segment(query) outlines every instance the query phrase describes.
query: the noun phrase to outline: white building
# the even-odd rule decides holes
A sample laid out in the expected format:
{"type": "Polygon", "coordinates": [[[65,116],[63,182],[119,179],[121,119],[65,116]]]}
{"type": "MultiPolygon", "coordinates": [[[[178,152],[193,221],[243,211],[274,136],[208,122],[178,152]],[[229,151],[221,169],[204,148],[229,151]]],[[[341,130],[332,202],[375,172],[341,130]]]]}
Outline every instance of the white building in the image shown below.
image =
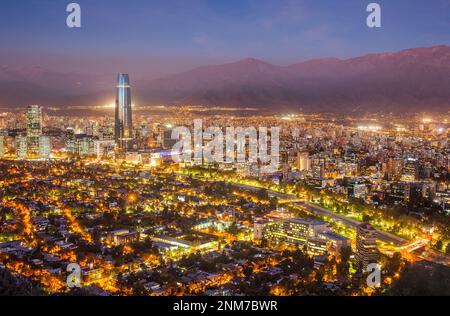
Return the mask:
{"type": "Polygon", "coordinates": [[[4,136],[0,136],[0,157],[3,157],[5,154],[5,141],[4,136]]]}
{"type": "Polygon", "coordinates": [[[27,148],[28,150],[27,141],[27,137],[21,136],[17,136],[15,140],[15,143],[16,157],[20,159],[25,159],[27,156],[27,148]]]}
{"type": "Polygon", "coordinates": [[[39,154],[40,158],[47,159],[49,159],[51,154],[52,148],[50,137],[46,136],[41,136],[39,139],[39,154]]]}

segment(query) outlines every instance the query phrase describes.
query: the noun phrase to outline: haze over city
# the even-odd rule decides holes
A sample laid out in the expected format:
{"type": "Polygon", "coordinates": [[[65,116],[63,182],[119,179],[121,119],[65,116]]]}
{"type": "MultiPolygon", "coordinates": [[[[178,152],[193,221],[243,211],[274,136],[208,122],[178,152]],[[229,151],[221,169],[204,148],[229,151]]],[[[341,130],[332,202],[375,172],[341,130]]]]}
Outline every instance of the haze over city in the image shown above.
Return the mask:
{"type": "Polygon", "coordinates": [[[114,97],[109,88],[117,72],[126,72],[132,75],[135,88],[135,101],[136,105],[188,104],[201,103],[206,105],[271,107],[275,105],[287,110],[327,111],[331,108],[350,112],[391,108],[420,110],[427,101],[431,111],[449,110],[449,53],[450,36],[448,30],[447,1],[435,1],[431,7],[422,1],[382,1],[382,28],[370,29],[365,25],[367,14],[364,3],[357,1],[337,3],[286,0],[280,1],[173,1],[135,1],[125,4],[119,1],[79,1],[82,11],[82,28],[70,29],[65,26],[65,2],[58,1],[6,1],[2,4],[0,68],[1,91],[0,106],[13,108],[35,102],[56,106],[104,105],[112,102],[114,97]],[[388,52],[398,51],[428,46],[429,51],[418,50],[391,56],[388,52]],[[360,82],[358,75],[365,77],[364,87],[353,87],[360,82]],[[230,65],[211,69],[195,68],[222,64],[230,65]],[[357,58],[365,55],[378,53],[383,55],[357,58]],[[344,71],[342,80],[335,75],[344,71]],[[401,80],[402,76],[409,79],[410,83],[401,80]],[[301,64],[312,59],[320,61],[301,64]],[[376,90],[380,84],[383,94],[376,90]],[[208,81],[209,85],[195,83],[208,81]]]}
{"type": "Polygon", "coordinates": [[[301,306],[309,296],[407,296],[450,295],[450,13],[449,1],[387,1],[229,0],[151,1],[83,0],[69,4],[65,1],[3,0],[0,6],[0,252],[0,296],[125,296],[158,297],[147,301],[171,311],[280,311],[288,301],[301,306]],[[281,302],[279,296],[295,297],[281,302]]]}

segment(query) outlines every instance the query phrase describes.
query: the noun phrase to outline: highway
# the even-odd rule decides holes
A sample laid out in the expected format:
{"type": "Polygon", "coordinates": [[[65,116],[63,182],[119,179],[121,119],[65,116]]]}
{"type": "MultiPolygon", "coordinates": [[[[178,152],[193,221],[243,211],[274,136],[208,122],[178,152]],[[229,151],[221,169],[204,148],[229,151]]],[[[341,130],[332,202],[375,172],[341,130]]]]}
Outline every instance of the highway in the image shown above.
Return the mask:
{"type": "MultiPolygon", "coordinates": [[[[450,256],[447,255],[430,248],[420,241],[410,241],[395,235],[391,233],[376,229],[379,236],[379,240],[389,244],[392,243],[395,247],[395,251],[399,251],[406,257],[413,261],[427,260],[433,262],[450,266],[450,256]],[[417,250],[419,242],[421,247],[417,250]],[[421,249],[424,251],[419,251],[421,249]]],[[[299,202],[298,199],[290,195],[267,189],[268,194],[284,201],[284,203],[305,208],[309,212],[321,216],[325,215],[349,227],[355,228],[363,222],[338,214],[328,209],[306,202],[299,202]]],[[[237,187],[253,191],[257,191],[261,189],[260,187],[245,185],[229,181],[229,183],[237,187]]],[[[207,180],[205,181],[217,182],[213,180],[207,180]]],[[[206,180],[201,178],[198,180],[206,180]]]]}
{"type": "MultiPolygon", "coordinates": [[[[355,219],[350,218],[327,209],[310,203],[302,203],[296,202],[295,198],[289,195],[270,190],[267,190],[270,196],[273,196],[284,200],[288,200],[290,199],[294,201],[290,204],[303,207],[308,211],[314,214],[321,216],[325,215],[336,220],[349,227],[356,228],[361,222],[355,219]]],[[[379,239],[384,242],[388,243],[392,243],[398,246],[405,245],[408,241],[408,240],[387,232],[382,231],[377,229],[379,235],[379,239]]],[[[251,186],[238,184],[233,184],[244,189],[253,190],[253,191],[261,189],[256,187],[251,186]]]]}
{"type": "MultiPolygon", "coordinates": [[[[338,221],[346,225],[354,228],[363,222],[359,221],[331,211],[322,207],[308,203],[304,203],[303,205],[307,210],[319,215],[325,215],[330,217],[338,221]]],[[[402,246],[408,242],[408,240],[387,232],[376,229],[380,240],[387,243],[392,243],[398,246],[402,246]]]]}

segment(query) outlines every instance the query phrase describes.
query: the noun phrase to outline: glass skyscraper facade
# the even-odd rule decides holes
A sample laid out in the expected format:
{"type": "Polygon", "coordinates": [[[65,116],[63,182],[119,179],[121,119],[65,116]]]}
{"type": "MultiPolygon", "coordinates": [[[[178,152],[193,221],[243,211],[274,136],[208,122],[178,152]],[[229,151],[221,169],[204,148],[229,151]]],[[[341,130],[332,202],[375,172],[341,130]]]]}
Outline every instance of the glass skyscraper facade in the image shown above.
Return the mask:
{"type": "Polygon", "coordinates": [[[115,140],[121,152],[126,152],[132,149],[133,143],[132,113],[131,96],[130,80],[128,74],[118,74],[117,81],[117,90],[115,110],[115,140]]]}
{"type": "Polygon", "coordinates": [[[39,154],[40,158],[45,159],[49,159],[51,154],[52,148],[50,137],[46,136],[41,136],[39,140],[39,154]]]}
{"type": "Polygon", "coordinates": [[[42,134],[42,107],[37,105],[30,105],[27,109],[27,137],[28,157],[39,157],[39,141],[42,134]]]}

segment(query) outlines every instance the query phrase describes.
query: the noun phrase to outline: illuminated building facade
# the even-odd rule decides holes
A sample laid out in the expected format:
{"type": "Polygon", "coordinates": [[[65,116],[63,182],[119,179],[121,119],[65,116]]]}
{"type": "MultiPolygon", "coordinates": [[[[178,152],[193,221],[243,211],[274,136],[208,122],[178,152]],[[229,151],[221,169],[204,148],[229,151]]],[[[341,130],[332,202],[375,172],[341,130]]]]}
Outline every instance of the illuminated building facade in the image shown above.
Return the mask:
{"type": "Polygon", "coordinates": [[[389,195],[394,202],[397,201],[401,203],[407,203],[409,200],[410,194],[410,183],[406,182],[395,182],[391,184],[390,185],[390,193],[389,195]]]}
{"type": "Polygon", "coordinates": [[[366,187],[364,183],[361,183],[355,180],[353,181],[349,181],[347,187],[348,197],[352,198],[363,199],[365,198],[366,194],[366,187]]]}
{"type": "Polygon", "coordinates": [[[0,136],[0,157],[3,157],[5,154],[5,141],[4,136],[0,136]]]}
{"type": "Polygon", "coordinates": [[[308,152],[299,152],[297,155],[297,167],[299,171],[310,171],[311,167],[311,163],[308,152]]]}
{"type": "Polygon", "coordinates": [[[25,159],[27,156],[27,137],[21,136],[17,136],[15,140],[15,143],[16,157],[20,159],[25,159]]]}
{"type": "Polygon", "coordinates": [[[127,229],[123,229],[121,230],[113,231],[108,233],[106,237],[106,242],[109,244],[116,246],[129,244],[137,242],[139,242],[140,238],[140,234],[139,232],[131,231],[127,229]]]}
{"type": "Polygon", "coordinates": [[[121,152],[126,152],[132,149],[133,143],[133,135],[132,114],[131,93],[130,80],[128,74],[119,74],[117,78],[117,91],[115,109],[115,140],[121,152]]]}
{"type": "Polygon", "coordinates": [[[215,251],[219,248],[218,238],[215,236],[198,232],[193,232],[189,235],[185,235],[173,237],[174,236],[156,236],[151,239],[156,243],[160,243],[164,244],[169,245],[178,249],[193,253],[200,251],[201,252],[206,252],[215,251]]]}
{"type": "Polygon", "coordinates": [[[289,219],[285,219],[266,222],[261,221],[255,222],[256,226],[254,228],[254,237],[258,238],[262,231],[263,238],[275,242],[282,242],[294,244],[305,245],[308,247],[308,251],[314,254],[323,254],[327,252],[328,248],[328,240],[319,236],[321,234],[329,231],[330,230],[326,223],[318,220],[309,220],[297,218],[293,218],[289,219]]]}
{"type": "Polygon", "coordinates": [[[50,137],[46,136],[41,136],[39,139],[39,157],[45,159],[51,158],[50,157],[52,149],[50,137]]]}
{"type": "Polygon", "coordinates": [[[337,258],[340,258],[342,249],[345,248],[351,247],[351,241],[350,239],[346,237],[333,232],[325,232],[319,234],[319,237],[326,239],[328,243],[327,248],[329,253],[337,258]]]}
{"type": "Polygon", "coordinates": [[[27,123],[27,148],[29,157],[39,157],[39,152],[40,138],[42,135],[42,107],[37,105],[30,105],[27,109],[26,115],[27,123]]]}
{"type": "Polygon", "coordinates": [[[100,141],[94,141],[95,153],[98,159],[105,159],[110,158],[110,157],[114,152],[115,142],[110,140],[104,140],[100,141]]]}
{"type": "Polygon", "coordinates": [[[369,264],[378,262],[379,255],[376,243],[378,233],[371,225],[367,223],[363,223],[357,227],[356,248],[356,258],[357,266],[365,270],[369,264]]]}
{"type": "Polygon", "coordinates": [[[275,221],[270,223],[266,226],[265,234],[264,235],[267,239],[281,242],[296,243],[305,244],[308,238],[311,234],[310,223],[306,221],[299,219],[290,219],[286,220],[275,221]]]}
{"type": "Polygon", "coordinates": [[[402,175],[401,180],[405,182],[413,182],[417,180],[418,179],[419,163],[417,159],[409,158],[408,158],[404,166],[402,175]]]}
{"type": "Polygon", "coordinates": [[[87,136],[86,134],[74,134],[70,131],[69,131],[66,142],[66,148],[68,153],[72,155],[79,156],[92,156],[96,155],[95,137],[91,136],[87,136]]]}

